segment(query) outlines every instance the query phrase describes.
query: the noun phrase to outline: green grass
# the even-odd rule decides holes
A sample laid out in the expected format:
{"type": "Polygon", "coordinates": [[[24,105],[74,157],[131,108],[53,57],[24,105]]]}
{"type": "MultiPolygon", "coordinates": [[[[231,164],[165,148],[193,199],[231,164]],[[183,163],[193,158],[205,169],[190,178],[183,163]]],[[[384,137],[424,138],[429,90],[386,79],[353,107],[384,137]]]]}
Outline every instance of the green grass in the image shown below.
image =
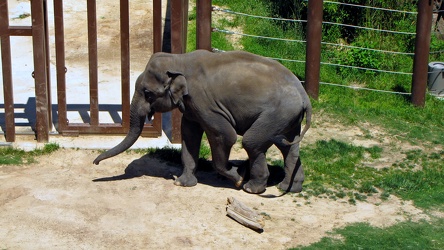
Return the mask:
{"type": "MultiPolygon", "coordinates": [[[[444,120],[441,116],[444,112],[444,102],[428,95],[425,108],[419,109],[411,105],[409,100],[410,96],[367,91],[358,91],[346,88],[321,85],[320,90],[319,101],[313,101],[315,112],[323,111],[348,124],[371,123],[383,128],[400,139],[415,143],[422,141],[435,145],[444,145],[444,120]]],[[[386,90],[404,92],[410,92],[411,75],[398,75],[368,72],[360,70],[327,66],[321,66],[321,81],[346,85],[356,85],[379,90],[386,90]]],[[[375,52],[343,51],[335,48],[325,47],[322,51],[323,60],[330,60],[334,63],[349,62],[357,66],[374,67],[384,67],[392,71],[410,72],[412,68],[412,58],[408,56],[398,56],[376,55],[375,52]]],[[[297,25],[283,28],[283,24],[273,21],[227,14],[227,18],[213,22],[213,26],[229,30],[235,27],[242,27],[243,33],[261,36],[296,39],[303,39],[301,27],[297,25]]],[[[295,42],[288,42],[246,37],[241,37],[240,41],[245,50],[261,55],[276,58],[305,60],[305,45],[295,42]]],[[[273,16],[271,2],[257,0],[253,1],[215,0],[213,4],[240,12],[263,16],[273,16]]],[[[393,49],[398,48],[402,51],[407,51],[411,48],[394,37],[375,37],[363,32],[362,38],[358,37],[353,42],[362,47],[383,46],[379,49],[393,49]]],[[[224,50],[234,50],[230,40],[230,35],[214,32],[212,36],[212,46],[224,50]]],[[[280,61],[295,74],[303,80],[305,75],[305,67],[303,63],[280,61]]],[[[408,25],[408,19],[399,19],[396,24],[400,30],[410,31],[412,24],[408,25]]],[[[444,47],[444,42],[432,38],[434,50],[444,47]]],[[[327,40],[337,41],[337,38],[329,38],[327,33],[322,36],[327,40]]]]}
{"type": "Polygon", "coordinates": [[[60,148],[58,144],[54,143],[48,143],[50,144],[45,144],[43,148],[27,152],[23,150],[10,147],[4,147],[0,148],[0,165],[14,165],[27,164],[35,162],[35,157],[52,153],[60,148]]]}
{"type": "Polygon", "coordinates": [[[354,249],[373,249],[377,250],[382,249],[444,249],[444,219],[433,219],[433,222],[422,221],[417,223],[413,222],[402,222],[386,228],[379,228],[373,227],[366,223],[357,223],[341,228],[336,229],[331,233],[336,238],[330,237],[324,237],[322,240],[307,247],[293,248],[292,249],[314,250],[315,249],[354,249]],[[337,239],[339,235],[342,239],[337,239]]]}
{"type": "Polygon", "coordinates": [[[426,208],[440,207],[444,205],[444,174],[443,169],[444,155],[444,151],[430,153],[430,155],[419,150],[414,150],[406,152],[406,157],[403,161],[396,163],[393,167],[384,169],[382,175],[377,181],[379,182],[378,186],[382,188],[387,192],[393,193],[407,200],[413,200],[416,206],[426,208]],[[420,166],[420,169],[415,169],[416,166],[420,166]]]}
{"type": "MultiPolygon", "coordinates": [[[[158,148],[136,149],[131,151],[141,154],[146,154],[164,161],[169,162],[175,164],[182,164],[181,159],[181,151],[182,150],[174,148],[167,147],[163,148],[158,148]]],[[[207,159],[209,159],[211,155],[211,148],[204,143],[201,143],[199,155],[199,158],[202,164],[207,164],[207,159]]]]}
{"type": "Polygon", "coordinates": [[[406,200],[413,200],[416,206],[424,208],[437,208],[444,205],[444,175],[442,167],[444,159],[444,151],[438,152],[426,153],[418,150],[405,152],[406,157],[392,166],[385,166],[379,170],[365,165],[365,161],[378,159],[383,150],[377,146],[369,148],[354,145],[335,140],[318,141],[313,145],[306,145],[301,152],[301,158],[305,167],[306,181],[305,185],[306,195],[323,196],[333,198],[342,198],[345,192],[352,204],[357,200],[363,200],[370,195],[378,195],[383,200],[390,194],[394,194],[406,200]],[[421,166],[423,169],[414,169],[415,166],[421,166]],[[377,192],[379,188],[383,192],[377,192]]]}
{"type": "MultiPolygon", "coordinates": [[[[354,204],[359,201],[365,201],[370,196],[377,196],[383,201],[395,195],[405,200],[412,200],[414,205],[427,211],[436,209],[441,211],[444,204],[444,180],[443,171],[444,153],[441,149],[444,145],[444,101],[426,95],[426,105],[422,108],[414,107],[410,102],[410,96],[320,85],[319,100],[313,100],[314,116],[321,113],[341,125],[363,128],[362,124],[370,124],[389,136],[394,141],[414,145],[419,145],[425,150],[404,150],[396,145],[387,148],[375,147],[367,148],[335,140],[321,140],[311,145],[304,145],[301,150],[301,156],[306,176],[303,193],[298,195],[308,200],[313,196],[344,201],[354,204]],[[401,150],[405,157],[394,164],[385,166],[381,169],[366,166],[366,162],[376,161],[384,154],[384,150],[401,150]]],[[[358,223],[335,229],[332,234],[343,238],[324,237],[321,241],[303,249],[444,249],[444,219],[433,218],[428,222],[403,222],[387,228],[376,228],[364,223],[358,223]]],[[[399,75],[322,65],[320,75],[321,82],[358,86],[379,90],[402,92],[411,92],[411,75],[399,75]]],[[[403,72],[412,72],[413,59],[409,56],[383,54],[352,49],[341,49],[331,46],[323,46],[321,61],[335,63],[403,72]]],[[[227,18],[212,22],[214,27],[229,30],[236,28],[246,34],[299,40],[304,36],[297,25],[289,27],[277,22],[271,22],[258,19],[230,15],[227,18]]],[[[244,50],[268,57],[305,60],[305,45],[294,42],[273,41],[247,37],[240,37],[240,42],[244,50]]],[[[395,51],[412,52],[413,39],[399,39],[398,35],[376,36],[366,31],[359,34],[349,45],[395,51]]],[[[214,5],[240,12],[264,16],[274,16],[272,3],[288,4],[286,1],[263,1],[213,0],[214,5]]],[[[217,32],[212,34],[212,47],[224,50],[233,50],[232,36],[217,32]]],[[[389,29],[414,32],[411,17],[404,15],[389,23],[389,29]]],[[[303,63],[280,61],[302,80],[305,78],[305,67],[303,63]]],[[[335,16],[337,22],[344,23],[341,18],[348,18],[330,5],[325,5],[324,16],[328,17],[335,16]]],[[[345,41],[337,37],[339,30],[324,29],[323,40],[334,43],[345,41]]],[[[444,42],[432,35],[431,44],[431,51],[444,50],[444,42]]],[[[365,12],[363,16],[372,20],[388,18],[365,12]]],[[[430,56],[430,61],[442,61],[442,55],[438,53],[430,56]]],[[[393,2],[381,1],[382,7],[393,8],[393,2]]],[[[283,165],[282,160],[271,162],[272,165],[283,165]]],[[[364,136],[370,140],[372,136],[368,131],[364,136]]],[[[315,126],[323,126],[322,121],[315,126]]]]}
{"type": "Polygon", "coordinates": [[[423,143],[435,145],[444,145],[444,119],[441,118],[444,113],[444,101],[428,96],[426,100],[426,106],[423,108],[414,107],[405,96],[392,94],[363,91],[356,91],[351,89],[329,86],[321,86],[319,101],[313,101],[314,110],[321,110],[333,117],[340,120],[341,123],[354,125],[366,122],[385,128],[388,132],[399,139],[413,143],[423,143]]]}

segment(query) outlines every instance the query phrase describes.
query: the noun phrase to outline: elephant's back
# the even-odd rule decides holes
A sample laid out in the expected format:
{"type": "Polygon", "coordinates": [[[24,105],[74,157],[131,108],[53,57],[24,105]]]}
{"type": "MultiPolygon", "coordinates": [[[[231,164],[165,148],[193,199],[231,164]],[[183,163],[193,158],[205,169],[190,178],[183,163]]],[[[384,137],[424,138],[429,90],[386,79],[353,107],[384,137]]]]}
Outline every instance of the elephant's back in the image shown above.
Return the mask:
{"type": "Polygon", "coordinates": [[[204,84],[213,85],[222,85],[220,87],[226,90],[233,88],[250,95],[257,91],[261,92],[268,90],[275,90],[279,88],[285,88],[289,91],[301,83],[293,73],[278,62],[271,59],[246,52],[238,51],[232,51],[234,52],[212,53],[204,55],[200,61],[201,66],[204,70],[206,79],[210,80],[204,84]]]}
{"type": "Polygon", "coordinates": [[[244,105],[246,110],[253,102],[258,110],[265,108],[270,105],[278,105],[283,102],[292,105],[296,105],[301,99],[300,89],[301,84],[297,77],[289,70],[279,63],[273,60],[246,52],[236,51],[231,52],[215,53],[208,52],[201,54],[198,60],[201,66],[197,67],[202,69],[202,73],[195,82],[200,95],[204,91],[206,96],[228,106],[232,103],[239,105],[244,105]]]}

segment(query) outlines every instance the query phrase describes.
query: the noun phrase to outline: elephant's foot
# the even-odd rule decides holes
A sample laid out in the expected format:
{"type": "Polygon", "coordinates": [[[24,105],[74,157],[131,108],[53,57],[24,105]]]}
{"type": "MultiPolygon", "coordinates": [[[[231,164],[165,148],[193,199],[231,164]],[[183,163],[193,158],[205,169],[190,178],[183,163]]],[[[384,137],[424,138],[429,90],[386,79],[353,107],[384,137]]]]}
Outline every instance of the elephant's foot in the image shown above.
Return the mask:
{"type": "Polygon", "coordinates": [[[197,183],[197,178],[193,175],[186,175],[182,174],[179,178],[177,178],[174,182],[175,185],[180,186],[188,187],[195,186],[197,183]]]}
{"type": "Polygon", "coordinates": [[[237,167],[233,167],[229,170],[225,171],[219,171],[219,175],[220,174],[232,180],[237,188],[240,188],[242,184],[244,179],[245,171],[244,169],[240,169],[240,173],[238,173],[238,169],[237,167]]]}
{"type": "Polygon", "coordinates": [[[238,168],[237,173],[238,171],[239,177],[239,178],[235,183],[236,188],[240,188],[244,180],[244,179],[246,172],[246,168],[238,168]]]}
{"type": "Polygon", "coordinates": [[[282,182],[278,184],[278,188],[286,192],[298,193],[302,191],[302,185],[303,181],[294,181],[290,188],[290,182],[285,180],[282,181],[282,182]]]}
{"type": "Polygon", "coordinates": [[[243,190],[249,193],[255,194],[259,194],[265,192],[266,188],[266,183],[264,184],[255,182],[250,180],[243,186],[243,190]]]}

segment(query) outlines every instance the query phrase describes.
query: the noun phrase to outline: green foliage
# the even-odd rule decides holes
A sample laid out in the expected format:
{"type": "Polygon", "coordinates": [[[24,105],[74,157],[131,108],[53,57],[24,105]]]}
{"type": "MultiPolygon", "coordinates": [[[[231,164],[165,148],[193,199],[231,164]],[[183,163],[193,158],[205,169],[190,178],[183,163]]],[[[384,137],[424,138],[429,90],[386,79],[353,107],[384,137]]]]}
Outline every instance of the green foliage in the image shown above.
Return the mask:
{"type": "MultiPolygon", "coordinates": [[[[267,57],[289,59],[305,61],[305,43],[297,41],[305,40],[301,24],[297,22],[286,22],[262,19],[240,16],[231,16],[214,22],[214,26],[221,29],[231,30],[235,27],[242,27],[242,33],[262,37],[275,37],[281,39],[289,39],[287,40],[273,40],[262,38],[244,36],[240,37],[235,35],[227,35],[223,33],[215,32],[212,35],[212,47],[227,51],[235,49],[231,41],[235,38],[239,40],[244,50],[267,57]],[[287,41],[289,40],[297,40],[295,41],[287,41]]],[[[273,2],[257,0],[253,1],[244,1],[226,0],[224,1],[213,1],[213,4],[219,6],[254,15],[265,16],[278,16],[270,13],[278,5],[273,5],[273,2]]],[[[302,63],[281,61],[281,63],[292,70],[296,75],[304,77],[305,73],[305,65],[302,63]]]]}
{"type": "Polygon", "coordinates": [[[56,151],[61,148],[60,147],[59,144],[55,143],[48,143],[47,145],[46,143],[42,149],[36,149],[33,151],[31,151],[31,155],[32,154],[36,156],[49,154],[56,151]]]}
{"type": "Polygon", "coordinates": [[[326,86],[320,89],[320,97],[318,102],[313,102],[314,110],[323,110],[329,114],[334,116],[343,123],[354,124],[358,122],[368,122],[387,129],[392,134],[397,138],[415,143],[419,141],[440,145],[444,145],[444,121],[441,114],[444,114],[444,102],[433,97],[429,96],[426,101],[427,105],[423,108],[414,107],[410,102],[400,95],[386,94],[364,91],[357,91],[350,89],[326,86]]]}
{"type": "Polygon", "coordinates": [[[319,196],[324,195],[335,198],[344,198],[344,194],[350,192],[349,190],[357,190],[349,194],[349,202],[354,203],[358,200],[365,200],[367,196],[379,193],[378,189],[382,189],[383,193],[379,195],[383,199],[387,198],[390,193],[395,194],[407,200],[413,200],[417,206],[427,208],[443,205],[444,201],[444,176],[442,165],[444,158],[444,151],[437,153],[426,154],[421,151],[407,151],[405,159],[393,166],[388,166],[381,170],[367,167],[363,164],[366,153],[374,154],[372,158],[378,158],[382,149],[378,147],[367,148],[349,144],[335,140],[325,141],[321,140],[312,145],[307,145],[301,153],[301,157],[304,161],[305,171],[307,182],[305,186],[307,195],[319,196]],[[409,163],[416,167],[421,166],[422,170],[416,170],[412,168],[398,167],[409,163]]]}
{"type": "Polygon", "coordinates": [[[60,148],[57,143],[49,143],[45,144],[43,148],[38,148],[32,151],[27,152],[23,150],[10,147],[0,147],[0,165],[16,165],[27,164],[35,162],[35,157],[52,153],[60,148]]]}
{"type": "Polygon", "coordinates": [[[404,160],[396,164],[391,168],[387,168],[378,180],[378,186],[382,188],[388,192],[393,193],[405,199],[414,201],[417,206],[428,208],[444,204],[444,181],[443,163],[444,161],[444,151],[427,154],[419,150],[406,151],[406,156],[404,160]],[[407,166],[407,168],[399,168],[399,166],[407,166]]]}
{"type": "MultiPolygon", "coordinates": [[[[374,69],[379,69],[381,65],[381,57],[380,53],[373,51],[369,50],[365,50],[359,49],[363,47],[366,48],[370,48],[375,47],[371,42],[365,41],[367,42],[357,42],[351,45],[360,48],[353,48],[343,51],[343,53],[339,54],[338,63],[344,65],[359,67],[374,69]]],[[[340,68],[340,72],[346,75],[351,73],[349,68],[340,68]]],[[[367,74],[371,74],[373,75],[376,73],[373,71],[363,71],[367,74]]]]}
{"type": "MultiPolygon", "coordinates": [[[[176,148],[166,147],[163,148],[156,148],[140,149],[132,150],[135,152],[141,154],[147,154],[151,156],[170,163],[182,165],[181,158],[181,150],[176,148]]],[[[207,160],[209,159],[211,155],[211,151],[210,147],[206,144],[205,143],[201,143],[199,158],[203,161],[207,160]]]]}
{"type": "MultiPolygon", "coordinates": [[[[413,53],[415,36],[411,34],[403,34],[402,32],[416,33],[416,14],[395,12],[324,2],[323,20],[329,22],[398,32],[390,33],[324,23],[322,38],[323,42],[353,46],[359,47],[353,48],[329,45],[322,45],[321,62],[404,73],[398,74],[326,65],[321,66],[320,82],[334,83],[346,85],[357,85],[368,88],[400,92],[410,92],[412,78],[408,73],[412,73],[413,63],[413,56],[406,54],[395,54],[382,51],[390,51],[406,53],[413,53]],[[360,48],[376,49],[368,50],[360,48]]],[[[240,27],[243,33],[258,36],[272,37],[299,40],[305,40],[306,23],[271,20],[231,15],[224,20],[214,21],[214,27],[230,30],[234,27],[240,27]]],[[[212,36],[214,47],[224,50],[239,49],[234,47],[230,41],[233,36],[239,38],[242,45],[241,49],[269,57],[305,61],[305,43],[280,41],[251,37],[242,37],[215,32],[212,36]]],[[[295,0],[247,1],[223,0],[214,0],[213,4],[244,13],[263,16],[307,20],[307,2],[295,0]]],[[[411,11],[417,11],[415,1],[382,1],[360,0],[346,0],[340,2],[358,5],[365,5],[396,10],[411,11]]],[[[303,80],[305,76],[305,64],[298,62],[291,62],[283,60],[281,62],[303,80]]],[[[431,51],[437,51],[444,50],[444,41],[433,34],[431,42],[431,51]]],[[[431,53],[430,60],[439,61],[442,53],[431,53]]]]}
{"type": "Polygon", "coordinates": [[[199,158],[205,159],[209,159],[211,155],[211,149],[207,144],[203,143],[201,143],[199,154],[199,158]]]}
{"type": "Polygon", "coordinates": [[[0,163],[1,165],[12,164],[22,164],[30,161],[31,158],[30,158],[24,150],[16,149],[15,149],[11,147],[6,147],[4,148],[0,148],[0,163]]]}
{"type": "MultiPolygon", "coordinates": [[[[444,204],[442,163],[444,159],[443,152],[415,150],[406,151],[404,159],[382,169],[367,167],[366,162],[376,160],[384,154],[381,147],[361,147],[335,140],[330,140],[304,146],[301,152],[306,178],[303,192],[297,196],[307,200],[306,204],[310,203],[310,196],[346,201],[352,204],[365,200],[370,196],[377,196],[383,201],[389,199],[391,194],[414,202],[416,206],[426,209],[440,208],[444,204]]],[[[318,101],[312,101],[315,112],[323,112],[334,118],[338,123],[358,126],[366,122],[380,128],[392,137],[415,145],[420,144],[426,148],[441,148],[444,144],[444,102],[428,95],[424,109],[411,106],[409,95],[398,95],[322,85],[318,101]]],[[[347,46],[322,45],[322,62],[411,74],[413,66],[413,57],[407,54],[414,52],[415,35],[382,32],[328,24],[323,24],[322,42],[347,45],[347,46]],[[395,54],[382,51],[402,52],[406,54],[395,54]],[[348,46],[371,49],[364,50],[348,46]]],[[[335,231],[345,240],[326,238],[307,248],[318,249],[402,249],[406,248],[423,249],[443,249],[444,240],[443,219],[435,219],[430,223],[419,223],[407,222],[383,229],[374,228],[366,224],[355,224],[335,231]]],[[[323,21],[389,30],[414,33],[416,28],[416,14],[390,12],[335,4],[324,1],[323,21]]],[[[395,74],[334,66],[322,64],[320,75],[321,82],[400,92],[410,92],[412,76],[408,74],[395,74]]],[[[299,40],[305,40],[305,23],[292,23],[230,15],[212,23],[216,27],[229,30],[235,29],[251,35],[299,40]]],[[[259,0],[249,1],[227,0],[213,0],[213,4],[240,12],[261,16],[306,19],[307,1],[259,0]]],[[[257,38],[236,36],[241,49],[268,57],[301,60],[305,60],[305,44],[296,42],[280,41],[257,38]]],[[[340,2],[407,11],[417,11],[415,1],[344,0],[340,2]]],[[[233,45],[233,36],[215,32],[213,36],[213,47],[225,50],[240,49],[233,45]]],[[[280,61],[303,81],[305,73],[304,63],[280,61]]],[[[444,50],[444,39],[433,33],[431,40],[431,52],[444,50]]],[[[442,61],[442,53],[431,53],[429,61],[442,61]]],[[[273,165],[283,166],[283,161],[272,161],[273,165]]]]}
{"type": "MultiPolygon", "coordinates": [[[[301,153],[301,158],[304,160],[306,179],[310,181],[306,184],[306,188],[314,191],[309,191],[310,194],[317,196],[321,194],[330,194],[326,187],[330,187],[342,193],[346,193],[349,190],[357,190],[360,192],[355,195],[351,195],[353,199],[357,198],[359,200],[365,199],[364,193],[376,193],[373,182],[377,175],[374,169],[365,167],[362,162],[366,153],[375,152],[379,152],[383,149],[377,147],[368,148],[355,146],[336,140],[323,141],[325,140],[317,141],[315,145],[307,145],[301,153]]],[[[345,197],[341,193],[340,198],[345,197]]]]}
{"type": "Polygon", "coordinates": [[[368,223],[356,223],[342,228],[336,229],[332,232],[332,236],[341,236],[341,240],[336,237],[324,237],[318,242],[306,247],[292,248],[293,249],[302,249],[306,250],[313,249],[379,249],[444,249],[444,219],[434,219],[433,223],[426,221],[422,221],[418,223],[410,222],[402,222],[387,228],[378,228],[370,226],[368,223]]]}

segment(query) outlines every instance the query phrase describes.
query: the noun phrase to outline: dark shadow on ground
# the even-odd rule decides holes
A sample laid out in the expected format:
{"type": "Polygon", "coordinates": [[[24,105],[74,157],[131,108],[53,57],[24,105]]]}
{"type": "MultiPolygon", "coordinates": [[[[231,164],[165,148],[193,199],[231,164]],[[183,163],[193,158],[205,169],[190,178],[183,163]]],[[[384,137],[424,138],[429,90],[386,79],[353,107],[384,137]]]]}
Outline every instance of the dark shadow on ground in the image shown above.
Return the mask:
{"type": "MultiPolygon", "coordinates": [[[[148,154],[130,163],[125,170],[123,174],[119,175],[94,179],[93,182],[103,182],[125,180],[145,176],[157,177],[167,179],[173,182],[174,178],[181,175],[183,168],[180,164],[170,161],[163,160],[148,154]]],[[[217,173],[211,166],[211,161],[200,159],[196,175],[199,184],[202,184],[222,188],[236,188],[232,182],[225,177],[217,173]]],[[[285,175],[283,168],[276,166],[267,166],[270,172],[270,176],[267,183],[267,186],[273,186],[282,181],[285,175]]],[[[238,172],[242,172],[248,169],[249,161],[229,161],[233,166],[238,169],[238,172]]],[[[248,171],[246,171],[244,182],[248,181],[249,177],[248,171]]]]}
{"type": "MultiPolygon", "coordinates": [[[[16,127],[31,127],[32,130],[35,131],[36,118],[36,97],[29,97],[26,103],[21,104],[16,102],[14,105],[14,115],[15,123],[14,123],[16,127]]],[[[68,104],[66,108],[68,113],[77,113],[83,123],[90,123],[90,117],[89,113],[90,109],[90,104],[68,104]]],[[[111,118],[113,123],[117,123],[118,124],[122,123],[122,118],[119,113],[123,110],[120,104],[99,104],[99,111],[108,113],[111,118]]],[[[58,116],[58,105],[54,103],[51,107],[52,113],[51,112],[53,124],[57,130],[59,121],[58,116]]],[[[0,112],[0,126],[4,132],[6,130],[6,116],[4,110],[6,105],[0,102],[0,109],[3,112],[0,112]]]]}

